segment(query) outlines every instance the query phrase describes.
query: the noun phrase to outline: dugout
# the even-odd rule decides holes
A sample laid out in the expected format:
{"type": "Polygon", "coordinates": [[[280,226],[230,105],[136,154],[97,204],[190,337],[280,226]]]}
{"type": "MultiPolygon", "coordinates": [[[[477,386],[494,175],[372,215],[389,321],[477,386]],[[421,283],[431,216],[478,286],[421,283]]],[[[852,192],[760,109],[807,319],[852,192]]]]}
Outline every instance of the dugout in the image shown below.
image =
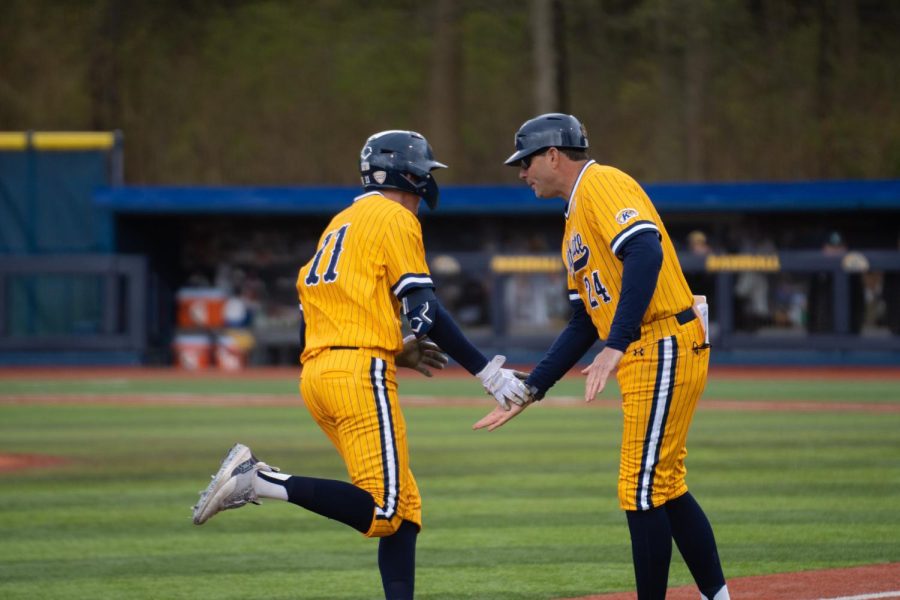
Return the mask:
{"type": "MultiPolygon", "coordinates": [[[[731,362],[894,362],[900,354],[900,306],[897,279],[900,274],[900,181],[760,184],[649,184],[645,186],[662,214],[693,286],[710,295],[716,360],[731,362]],[[692,254],[687,240],[695,231],[703,231],[710,249],[707,255],[692,254]],[[830,254],[823,247],[837,231],[844,247],[830,254]]],[[[114,215],[117,248],[124,253],[144,253],[152,265],[166,265],[164,304],[178,286],[197,278],[206,284],[230,287],[236,270],[239,285],[248,283],[259,306],[254,330],[259,344],[253,360],[259,363],[285,363],[296,359],[296,315],[294,281],[297,268],[313,253],[316,239],[330,217],[360,192],[357,188],[331,187],[271,188],[127,187],[100,189],[94,196],[97,207],[114,215]]],[[[441,296],[469,335],[483,347],[529,361],[548,345],[567,318],[564,276],[557,251],[563,223],[561,202],[537,200],[524,186],[445,186],[438,211],[421,213],[429,259],[441,296]]],[[[159,326],[173,310],[159,308],[159,326]]]]}

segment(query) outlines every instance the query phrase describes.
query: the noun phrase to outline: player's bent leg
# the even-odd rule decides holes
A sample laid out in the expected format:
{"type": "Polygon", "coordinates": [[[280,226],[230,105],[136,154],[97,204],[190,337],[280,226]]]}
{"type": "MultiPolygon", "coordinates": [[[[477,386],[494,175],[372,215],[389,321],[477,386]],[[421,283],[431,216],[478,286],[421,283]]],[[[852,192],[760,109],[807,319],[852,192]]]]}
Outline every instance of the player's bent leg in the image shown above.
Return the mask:
{"type": "Polygon", "coordinates": [[[389,356],[370,350],[326,353],[305,366],[301,390],[311,414],[333,442],[344,461],[353,486],[368,493],[374,502],[374,510],[369,513],[365,535],[372,537],[392,536],[404,520],[421,526],[421,500],[415,480],[410,470],[405,420],[399,405],[394,364],[389,356]]]}
{"type": "Polygon", "coordinates": [[[276,472],[258,472],[253,486],[258,497],[284,500],[331,519],[345,524],[359,531],[368,537],[378,537],[391,536],[406,522],[398,516],[392,519],[381,519],[377,518],[377,504],[370,493],[350,483],[341,481],[292,475],[276,472]]]}
{"type": "Polygon", "coordinates": [[[345,524],[365,534],[370,529],[375,508],[375,501],[368,492],[343,481],[262,472],[257,475],[255,486],[258,496],[263,497],[283,499],[310,511],[345,524]]]}
{"type": "Polygon", "coordinates": [[[690,493],[665,503],[665,509],[669,517],[672,536],[702,595],[708,600],[729,600],[726,583],[723,573],[712,528],[703,510],[690,493]]]}
{"type": "Polygon", "coordinates": [[[341,453],[352,483],[371,494],[376,504],[371,526],[365,534],[370,537],[383,537],[393,535],[404,521],[410,521],[421,527],[421,497],[410,467],[406,423],[399,402],[396,379],[396,368],[391,360],[364,354],[359,356],[353,381],[365,383],[353,383],[341,390],[343,402],[341,409],[344,418],[337,419],[337,433],[341,453]]]}

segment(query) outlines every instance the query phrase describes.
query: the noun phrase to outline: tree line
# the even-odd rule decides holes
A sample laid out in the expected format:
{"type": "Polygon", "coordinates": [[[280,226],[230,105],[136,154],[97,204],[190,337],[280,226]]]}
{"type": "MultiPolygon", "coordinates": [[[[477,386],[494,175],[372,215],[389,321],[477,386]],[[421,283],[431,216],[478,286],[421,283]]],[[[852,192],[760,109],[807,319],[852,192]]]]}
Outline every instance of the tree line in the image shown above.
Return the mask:
{"type": "Polygon", "coordinates": [[[900,177],[900,3],[890,0],[398,0],[389,2],[358,0],[255,1],[227,0],[6,0],[0,8],[0,130],[123,130],[126,182],[138,184],[220,184],[243,185],[347,184],[355,183],[357,154],[366,135],[386,128],[421,130],[450,169],[439,176],[442,183],[512,183],[516,173],[501,163],[512,150],[514,132],[527,117],[550,110],[572,112],[586,124],[594,158],[627,170],[643,181],[770,181],[900,177]]]}

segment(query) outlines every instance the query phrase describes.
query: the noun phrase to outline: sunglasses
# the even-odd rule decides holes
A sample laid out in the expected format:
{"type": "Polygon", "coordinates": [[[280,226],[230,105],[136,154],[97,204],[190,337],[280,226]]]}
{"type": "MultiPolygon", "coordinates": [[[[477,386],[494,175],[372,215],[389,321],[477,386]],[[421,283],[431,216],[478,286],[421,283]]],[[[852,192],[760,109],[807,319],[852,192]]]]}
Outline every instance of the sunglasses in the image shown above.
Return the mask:
{"type": "Polygon", "coordinates": [[[537,152],[522,158],[520,161],[520,167],[526,170],[530,168],[533,158],[545,154],[549,151],[549,147],[543,151],[537,152]]]}

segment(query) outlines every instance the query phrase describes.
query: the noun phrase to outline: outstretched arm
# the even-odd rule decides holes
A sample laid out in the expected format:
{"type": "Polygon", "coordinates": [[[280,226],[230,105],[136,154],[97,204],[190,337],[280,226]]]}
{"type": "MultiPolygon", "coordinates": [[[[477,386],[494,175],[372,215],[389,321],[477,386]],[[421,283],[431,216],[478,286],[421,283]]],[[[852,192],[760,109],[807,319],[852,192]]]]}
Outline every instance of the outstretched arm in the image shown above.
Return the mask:
{"type": "Polygon", "coordinates": [[[402,297],[402,301],[405,313],[415,336],[420,339],[426,335],[437,344],[445,352],[481,381],[486,391],[491,394],[504,410],[508,410],[510,402],[514,404],[521,404],[528,401],[529,393],[522,381],[517,378],[514,371],[502,368],[506,358],[498,355],[489,361],[464,335],[449,313],[441,305],[431,288],[419,288],[402,297]]]}
{"type": "Polygon", "coordinates": [[[598,339],[598,334],[585,309],[582,301],[576,296],[571,302],[573,311],[566,328],[562,331],[526,380],[526,385],[531,389],[536,400],[543,398],[546,392],[577,363],[598,339]]]}

